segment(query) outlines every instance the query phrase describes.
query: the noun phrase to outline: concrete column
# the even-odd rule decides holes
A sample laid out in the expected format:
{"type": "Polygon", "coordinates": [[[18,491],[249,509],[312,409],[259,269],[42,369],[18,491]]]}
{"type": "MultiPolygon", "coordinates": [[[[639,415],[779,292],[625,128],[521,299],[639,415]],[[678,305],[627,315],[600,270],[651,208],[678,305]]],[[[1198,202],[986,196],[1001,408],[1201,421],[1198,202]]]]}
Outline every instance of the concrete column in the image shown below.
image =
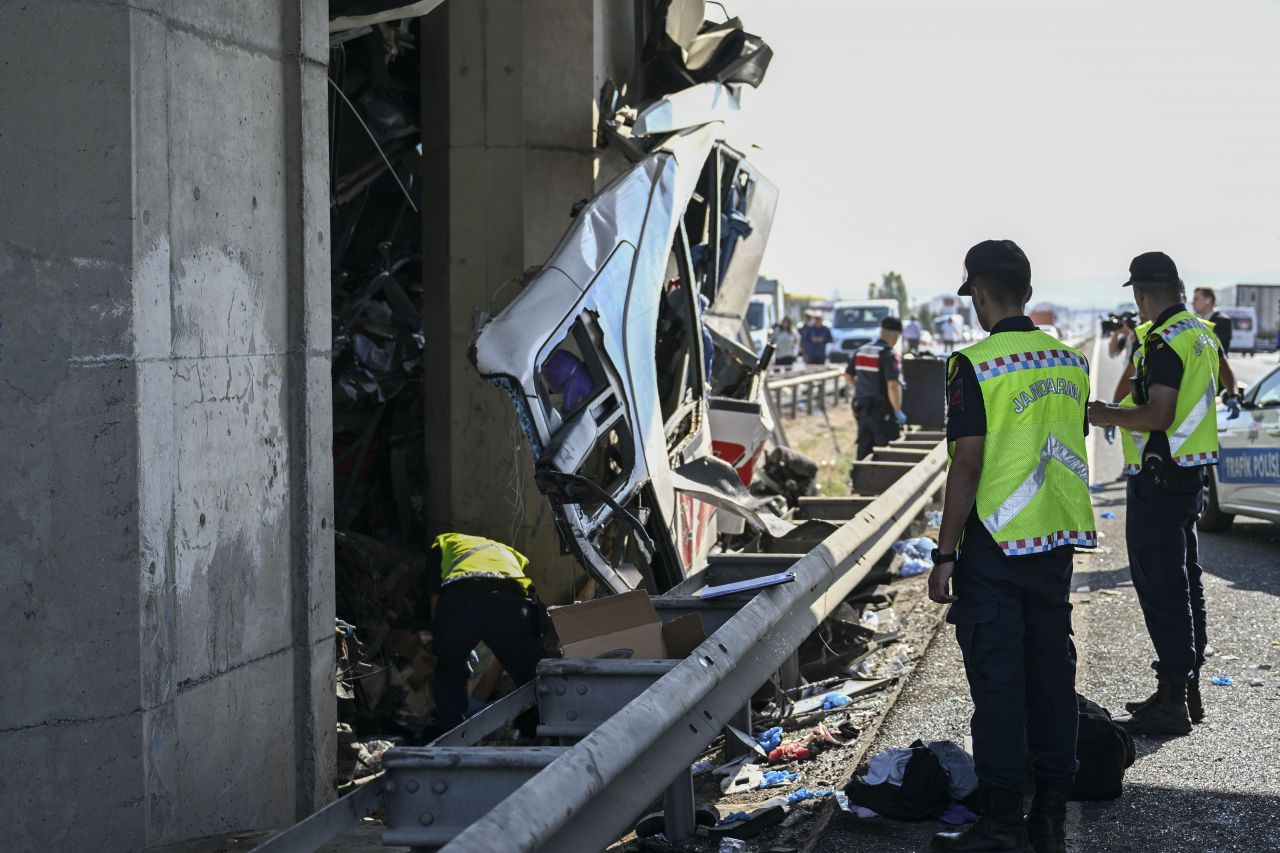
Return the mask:
{"type": "Polygon", "coordinates": [[[519,276],[526,267],[544,262],[570,224],[572,204],[588,197],[620,166],[612,154],[603,158],[594,149],[598,91],[607,74],[627,82],[634,74],[633,3],[606,0],[479,0],[471,3],[446,3],[423,20],[424,229],[424,271],[427,354],[428,515],[433,534],[452,528],[506,540],[532,558],[531,573],[546,600],[564,600],[584,575],[572,559],[562,556],[547,502],[534,488],[527,444],[515,425],[510,402],[479,379],[466,354],[479,317],[497,312],[519,291],[519,276]]]}
{"type": "Polygon", "coordinates": [[[141,0],[47,0],[6,7],[0,41],[0,156],[8,175],[0,202],[0,428],[8,474],[0,480],[0,618],[8,628],[8,652],[0,661],[0,754],[6,757],[0,796],[7,850],[127,850],[207,833],[287,824],[330,797],[334,743],[326,83],[326,4],[312,0],[237,5],[141,0]]]}

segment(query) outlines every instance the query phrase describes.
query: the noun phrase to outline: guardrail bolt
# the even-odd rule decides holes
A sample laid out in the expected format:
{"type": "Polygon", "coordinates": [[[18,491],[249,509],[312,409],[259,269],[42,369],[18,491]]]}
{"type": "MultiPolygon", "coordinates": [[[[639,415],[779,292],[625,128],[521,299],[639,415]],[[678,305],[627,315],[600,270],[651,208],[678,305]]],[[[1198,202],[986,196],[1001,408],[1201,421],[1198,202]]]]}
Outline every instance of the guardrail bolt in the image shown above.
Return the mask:
{"type": "Polygon", "coordinates": [[[420,789],[420,785],[417,779],[411,778],[405,782],[405,789],[410,793],[415,793],[420,789]]]}
{"type": "Polygon", "coordinates": [[[577,712],[573,710],[569,710],[566,714],[566,718],[571,721],[575,721],[578,716],[577,712]]]}
{"type": "Polygon", "coordinates": [[[432,783],[432,791],[437,794],[442,794],[446,792],[448,788],[447,783],[442,780],[437,780],[432,783]]]}
{"type": "Polygon", "coordinates": [[[585,695],[588,691],[588,686],[585,684],[578,684],[577,691],[578,695],[585,695]]]}
{"type": "Polygon", "coordinates": [[[555,687],[555,691],[556,695],[562,696],[566,693],[566,689],[564,685],[560,684],[555,687]]]}
{"type": "Polygon", "coordinates": [[[424,826],[428,826],[432,825],[434,821],[434,816],[432,812],[424,811],[419,816],[419,822],[424,826]]]}

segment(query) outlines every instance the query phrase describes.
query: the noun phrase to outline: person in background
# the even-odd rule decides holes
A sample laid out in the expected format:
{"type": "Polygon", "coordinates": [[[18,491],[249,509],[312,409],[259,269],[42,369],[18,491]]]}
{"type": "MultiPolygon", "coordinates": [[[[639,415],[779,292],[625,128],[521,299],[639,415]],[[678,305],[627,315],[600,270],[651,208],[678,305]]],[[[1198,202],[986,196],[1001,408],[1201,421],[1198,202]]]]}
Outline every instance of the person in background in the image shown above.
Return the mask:
{"type": "Polygon", "coordinates": [[[812,317],[811,322],[802,329],[800,337],[800,347],[806,363],[813,365],[821,365],[826,363],[827,357],[827,348],[833,341],[832,332],[825,325],[821,314],[815,313],[812,317]]]}
{"type": "Polygon", "coordinates": [[[870,455],[876,446],[886,446],[901,435],[901,426],[908,420],[902,409],[902,390],[900,362],[895,348],[902,331],[902,322],[894,317],[886,317],[881,323],[878,339],[859,348],[849,360],[844,379],[854,390],[853,409],[857,425],[857,459],[863,459],[870,455]]]}
{"type": "Polygon", "coordinates": [[[922,330],[921,325],[918,321],[916,315],[912,314],[903,329],[903,334],[908,352],[912,354],[918,353],[922,334],[922,330]]]}
{"type": "Polygon", "coordinates": [[[773,363],[782,366],[791,366],[796,360],[798,342],[790,317],[784,317],[775,329],[774,336],[775,353],[773,363]]]}
{"type": "Polygon", "coordinates": [[[1210,324],[1221,345],[1221,352],[1229,355],[1233,329],[1231,319],[1216,309],[1216,295],[1213,289],[1209,287],[1196,287],[1193,293],[1192,307],[1195,314],[1210,324]]]}
{"type": "Polygon", "coordinates": [[[956,325],[952,316],[949,315],[944,318],[940,328],[940,335],[944,353],[949,354],[954,351],[955,345],[959,337],[959,330],[956,325]]]}

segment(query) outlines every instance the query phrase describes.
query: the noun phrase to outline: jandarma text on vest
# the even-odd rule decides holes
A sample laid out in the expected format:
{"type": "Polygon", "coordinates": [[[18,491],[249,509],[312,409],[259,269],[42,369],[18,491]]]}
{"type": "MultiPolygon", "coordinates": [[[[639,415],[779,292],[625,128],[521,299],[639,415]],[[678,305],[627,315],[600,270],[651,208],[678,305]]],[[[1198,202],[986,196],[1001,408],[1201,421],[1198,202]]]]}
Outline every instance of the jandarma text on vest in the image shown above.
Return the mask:
{"type": "Polygon", "coordinates": [[[1030,383],[1027,390],[1012,398],[1013,411],[1019,414],[1026,410],[1033,402],[1052,394],[1067,395],[1079,403],[1081,399],[1078,384],[1062,378],[1055,379],[1043,379],[1030,383]]]}

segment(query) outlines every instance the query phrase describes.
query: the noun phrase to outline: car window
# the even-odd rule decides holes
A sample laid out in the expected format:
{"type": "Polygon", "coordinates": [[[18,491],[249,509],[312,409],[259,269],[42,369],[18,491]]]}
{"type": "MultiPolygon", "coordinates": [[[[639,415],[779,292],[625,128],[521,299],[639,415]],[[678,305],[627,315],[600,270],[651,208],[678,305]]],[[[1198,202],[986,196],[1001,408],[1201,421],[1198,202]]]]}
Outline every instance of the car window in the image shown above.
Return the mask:
{"type": "Polygon", "coordinates": [[[1251,331],[1253,328],[1253,318],[1247,316],[1235,316],[1231,317],[1231,324],[1234,329],[1238,331],[1251,331]]]}
{"type": "Polygon", "coordinates": [[[748,305],[746,317],[747,323],[749,328],[754,331],[763,329],[765,325],[765,304],[758,302],[753,302],[748,305]]]}
{"type": "Polygon", "coordinates": [[[869,306],[865,307],[841,307],[836,309],[832,325],[837,328],[849,328],[873,326],[878,327],[880,322],[889,315],[889,308],[882,306],[869,306]]]}
{"type": "Polygon", "coordinates": [[[1275,370],[1261,381],[1253,399],[1255,405],[1261,407],[1269,407],[1280,406],[1280,370],[1275,370]]]}

